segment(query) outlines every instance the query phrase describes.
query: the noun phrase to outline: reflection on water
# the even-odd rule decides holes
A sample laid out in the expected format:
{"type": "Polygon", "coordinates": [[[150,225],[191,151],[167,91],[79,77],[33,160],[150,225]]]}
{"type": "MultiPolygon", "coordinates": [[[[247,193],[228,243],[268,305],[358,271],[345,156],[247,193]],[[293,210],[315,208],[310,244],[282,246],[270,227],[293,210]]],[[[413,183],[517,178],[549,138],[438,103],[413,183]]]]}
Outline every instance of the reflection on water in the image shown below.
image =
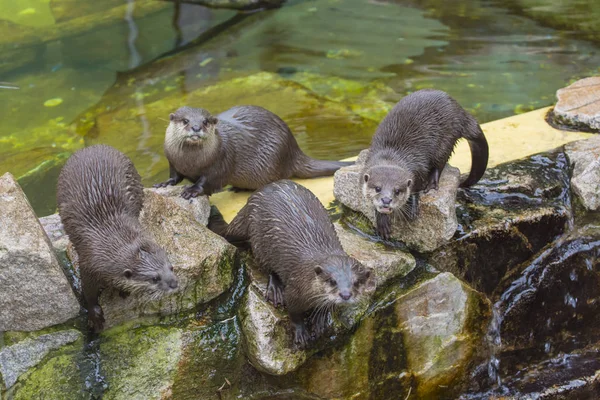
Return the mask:
{"type": "MultiPolygon", "coordinates": [[[[274,109],[289,123],[304,150],[313,157],[340,158],[353,155],[368,144],[373,131],[386,108],[408,92],[430,86],[448,91],[483,122],[551,104],[556,90],[575,78],[597,72],[600,61],[597,44],[582,39],[591,39],[584,20],[580,28],[554,20],[544,25],[532,20],[542,0],[501,2],[485,0],[442,1],[396,0],[392,1],[340,0],[290,1],[281,9],[242,15],[226,10],[211,10],[200,6],[150,0],[71,1],[67,0],[0,0],[0,81],[17,85],[19,90],[0,89],[0,172],[9,171],[20,177],[35,169],[35,185],[24,185],[39,215],[53,213],[56,170],[67,155],[88,143],[111,143],[133,158],[147,185],[166,173],[167,166],[162,153],[162,138],[169,110],[187,102],[219,112],[235,104],[249,102],[274,109]],[[261,82],[234,81],[261,72],[276,74],[261,82]]],[[[580,22],[585,1],[578,0],[575,7],[561,7],[562,14],[574,13],[580,22]]]]}

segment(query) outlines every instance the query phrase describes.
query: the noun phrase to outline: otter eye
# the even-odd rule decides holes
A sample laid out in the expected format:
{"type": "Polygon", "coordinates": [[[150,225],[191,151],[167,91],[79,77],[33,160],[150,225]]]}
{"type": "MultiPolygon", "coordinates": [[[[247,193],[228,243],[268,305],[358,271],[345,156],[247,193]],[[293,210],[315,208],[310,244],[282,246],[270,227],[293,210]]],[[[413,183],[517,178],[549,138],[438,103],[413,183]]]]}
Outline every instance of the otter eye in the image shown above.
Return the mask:
{"type": "Polygon", "coordinates": [[[169,269],[171,270],[169,271],[174,271],[174,267],[172,266],[171,265],[169,269]]]}
{"type": "Polygon", "coordinates": [[[160,276],[156,275],[158,276],[154,276],[152,279],[152,280],[154,283],[158,283],[161,279],[160,276]]]}
{"type": "Polygon", "coordinates": [[[328,282],[331,286],[335,286],[337,282],[336,283],[335,279],[331,278],[328,281],[328,282]]]}
{"type": "Polygon", "coordinates": [[[187,119],[182,119],[182,123],[185,125],[187,125],[189,122],[189,120],[187,119]]]}
{"type": "Polygon", "coordinates": [[[399,195],[401,192],[401,190],[399,189],[395,189],[394,191],[395,195],[399,195]]]}
{"type": "Polygon", "coordinates": [[[381,191],[381,187],[377,186],[376,188],[375,186],[375,191],[378,193],[382,192],[381,191]]]}

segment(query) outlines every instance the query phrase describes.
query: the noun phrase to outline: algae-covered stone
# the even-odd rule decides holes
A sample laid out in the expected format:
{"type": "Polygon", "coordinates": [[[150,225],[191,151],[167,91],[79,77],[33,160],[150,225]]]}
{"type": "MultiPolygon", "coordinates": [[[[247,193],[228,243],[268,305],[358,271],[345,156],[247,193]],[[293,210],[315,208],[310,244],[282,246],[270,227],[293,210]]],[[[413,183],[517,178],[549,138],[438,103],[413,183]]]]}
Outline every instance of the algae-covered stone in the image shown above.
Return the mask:
{"type": "Polygon", "coordinates": [[[451,272],[467,281],[476,289],[491,294],[507,272],[530,257],[565,231],[570,212],[569,172],[565,154],[559,150],[547,153],[534,155],[524,159],[503,164],[487,170],[482,179],[471,188],[459,190],[457,208],[459,227],[454,240],[432,253],[428,262],[438,269],[451,272]]]}
{"type": "MultiPolygon", "coordinates": [[[[191,202],[181,202],[176,194],[180,189],[176,188],[171,195],[162,195],[153,190],[146,189],[144,203],[140,218],[143,229],[155,239],[157,243],[165,249],[179,280],[179,289],[174,294],[149,302],[142,296],[130,296],[122,297],[116,289],[105,290],[100,297],[100,304],[103,308],[106,329],[128,320],[144,316],[158,315],[163,316],[175,314],[192,309],[199,304],[208,302],[227,290],[233,281],[233,269],[235,248],[220,237],[210,231],[204,226],[209,208],[206,198],[202,197],[191,202]]],[[[77,254],[71,247],[67,253],[78,270],[77,254]]]]}
{"type": "Polygon", "coordinates": [[[210,213],[210,204],[207,196],[201,196],[187,200],[181,197],[181,193],[182,193],[186,185],[181,185],[177,186],[169,186],[164,188],[150,189],[145,190],[156,193],[162,196],[168,201],[173,203],[173,206],[178,206],[189,211],[197,222],[205,226],[207,225],[210,213]]]}
{"type": "Polygon", "coordinates": [[[323,398],[404,398],[411,392],[419,398],[435,398],[441,394],[448,395],[446,387],[457,388],[460,380],[464,379],[472,358],[482,341],[490,314],[490,303],[479,293],[473,290],[448,273],[443,273],[422,282],[371,312],[364,319],[349,341],[343,347],[327,350],[321,357],[311,359],[298,372],[304,387],[323,398]]]}
{"type": "Polygon", "coordinates": [[[0,179],[0,331],[31,331],[58,324],[75,317],[79,314],[80,306],[58,262],[50,242],[21,189],[10,173],[6,173],[0,179]]]}
{"type": "Polygon", "coordinates": [[[57,349],[67,344],[74,342],[82,336],[80,332],[75,330],[68,330],[59,332],[41,335],[31,339],[26,339],[15,344],[0,349],[0,375],[8,389],[13,386],[21,375],[42,361],[47,356],[50,351],[57,349]]]}
{"type": "MultiPolygon", "coordinates": [[[[448,242],[454,234],[458,225],[456,217],[455,206],[456,195],[459,182],[459,170],[447,165],[441,173],[438,190],[432,190],[428,193],[420,196],[420,215],[415,221],[409,222],[398,216],[394,219],[391,236],[392,240],[402,241],[409,247],[422,252],[431,251],[448,242]]],[[[364,197],[362,193],[360,174],[364,165],[361,161],[366,158],[366,151],[361,153],[355,165],[342,168],[334,174],[334,194],[337,200],[350,209],[367,217],[370,222],[365,228],[372,232],[375,225],[375,209],[364,197]]],[[[350,218],[358,217],[350,214],[350,218]]]]}
{"type": "Polygon", "coordinates": [[[572,169],[571,186],[573,192],[579,199],[582,204],[587,210],[594,211],[600,210],[600,137],[595,136],[591,138],[571,143],[565,146],[565,151],[572,169]]]}
{"type": "Polygon", "coordinates": [[[106,335],[100,345],[100,352],[102,363],[102,369],[109,388],[104,393],[103,399],[160,399],[169,392],[177,371],[177,367],[182,355],[183,343],[182,330],[175,328],[148,327],[136,329],[117,330],[106,335]]]}
{"type": "Polygon", "coordinates": [[[558,90],[556,94],[558,101],[553,110],[553,118],[558,124],[570,126],[579,129],[597,132],[600,132],[600,75],[579,80],[567,87],[558,90]]]}
{"type": "Polygon", "coordinates": [[[55,213],[56,214],[49,215],[45,217],[39,218],[39,221],[51,242],[54,249],[58,252],[66,252],[69,241],[68,234],[67,236],[59,214],[55,213]]]}

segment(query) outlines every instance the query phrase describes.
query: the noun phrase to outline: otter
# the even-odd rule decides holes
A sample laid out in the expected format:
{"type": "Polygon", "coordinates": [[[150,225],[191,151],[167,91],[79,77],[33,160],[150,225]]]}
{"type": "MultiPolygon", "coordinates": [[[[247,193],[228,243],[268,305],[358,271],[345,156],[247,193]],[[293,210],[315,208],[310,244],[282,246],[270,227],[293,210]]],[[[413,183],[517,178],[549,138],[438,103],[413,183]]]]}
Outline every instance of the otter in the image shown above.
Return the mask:
{"type": "Polygon", "coordinates": [[[57,188],[57,201],[60,217],[65,230],[78,253],[83,295],[88,309],[88,322],[95,332],[102,330],[104,323],[103,312],[97,301],[101,290],[109,287],[118,289],[122,294],[140,293],[151,298],[157,298],[166,293],[171,293],[177,289],[178,281],[165,251],[143,232],[138,218],[143,204],[143,189],[140,176],[129,158],[114,148],[104,145],[95,145],[75,152],[67,161],[60,173],[57,188]]]}
{"type": "Polygon", "coordinates": [[[477,121],[445,92],[439,90],[423,89],[402,98],[382,121],[375,132],[361,176],[364,198],[373,204],[376,210],[377,232],[383,239],[388,239],[391,232],[392,214],[396,212],[409,220],[414,220],[418,215],[419,193],[438,188],[440,174],[450,157],[459,138],[466,138],[471,149],[472,165],[468,177],[461,183],[460,187],[467,187],[477,183],[487,169],[488,155],[488,143],[477,121]]]}
{"type": "Polygon", "coordinates": [[[233,243],[247,241],[259,266],[270,274],[267,290],[267,300],[276,306],[285,305],[289,313],[294,333],[294,342],[303,347],[309,343],[310,336],[304,322],[305,313],[313,309],[312,328],[315,339],[324,332],[329,314],[334,307],[348,305],[360,299],[371,277],[371,270],[345,253],[326,210],[311,191],[288,179],[268,184],[251,195],[247,203],[228,226],[220,216],[211,219],[209,228],[233,243]]]}
{"type": "Polygon", "coordinates": [[[273,113],[261,107],[255,106],[236,106],[214,117],[207,110],[199,108],[182,107],[170,115],[170,122],[165,134],[164,151],[169,162],[170,178],[153,186],[160,187],[179,184],[184,178],[194,183],[182,192],[182,197],[187,199],[201,195],[209,195],[222,189],[225,185],[230,184],[236,189],[255,190],[268,183],[287,178],[312,178],[331,175],[341,167],[354,163],[312,159],[303,153],[286,123],[273,113]]]}

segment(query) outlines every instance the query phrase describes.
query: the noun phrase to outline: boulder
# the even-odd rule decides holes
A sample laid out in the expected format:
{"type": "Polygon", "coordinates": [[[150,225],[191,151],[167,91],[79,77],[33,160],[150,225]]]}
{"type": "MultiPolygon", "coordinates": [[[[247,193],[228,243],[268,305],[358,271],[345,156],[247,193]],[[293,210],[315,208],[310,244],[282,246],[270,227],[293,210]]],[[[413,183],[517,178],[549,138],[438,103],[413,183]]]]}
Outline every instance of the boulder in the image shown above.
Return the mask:
{"type": "Polygon", "coordinates": [[[456,389],[465,378],[484,336],[491,312],[491,305],[483,295],[471,289],[449,273],[442,273],[419,283],[407,290],[401,291],[380,304],[365,317],[354,334],[343,346],[325,351],[321,356],[312,358],[298,372],[299,379],[307,390],[323,398],[407,398],[411,394],[417,398],[450,398],[449,386],[456,389]]]}
{"type": "Polygon", "coordinates": [[[326,335],[307,350],[299,350],[293,345],[289,317],[285,310],[275,308],[265,300],[268,277],[254,263],[250,257],[245,258],[251,281],[250,287],[244,298],[239,313],[248,358],[253,366],[260,371],[273,375],[284,375],[295,370],[315,352],[331,344],[337,336],[343,336],[356,324],[368,306],[370,298],[377,289],[382,289],[389,283],[408,275],[415,267],[415,259],[408,253],[387,248],[381,244],[374,243],[344,230],[339,224],[335,224],[336,230],[345,251],[368,267],[372,267],[374,276],[373,285],[367,289],[366,298],[355,307],[343,310],[335,316],[332,330],[336,334],[326,335]]]}
{"type": "Polygon", "coordinates": [[[201,196],[187,200],[181,197],[181,194],[186,186],[186,185],[181,184],[178,186],[170,186],[163,188],[153,188],[145,189],[149,192],[152,192],[161,195],[170,203],[168,207],[179,207],[190,212],[196,221],[202,225],[207,226],[210,213],[210,204],[207,196],[201,196]]]}
{"type": "Polygon", "coordinates": [[[503,277],[512,269],[528,259],[566,230],[571,210],[569,183],[569,170],[565,155],[561,150],[534,155],[524,159],[503,164],[487,170],[483,177],[476,185],[458,191],[456,211],[460,225],[453,241],[431,253],[428,259],[429,263],[439,270],[451,272],[478,290],[492,294],[503,277]]]}
{"type": "MultiPolygon", "coordinates": [[[[189,310],[200,304],[208,302],[227,290],[233,281],[233,266],[236,249],[220,237],[210,231],[204,225],[209,212],[208,200],[204,197],[185,202],[179,197],[180,187],[158,192],[154,189],[145,189],[144,205],[140,217],[141,225],[166,251],[179,281],[179,290],[175,293],[155,301],[148,302],[140,297],[134,296],[121,297],[116,289],[105,290],[100,297],[100,304],[103,308],[106,329],[128,320],[144,316],[158,315],[163,316],[174,314],[189,310]],[[158,193],[170,193],[163,195],[158,193]]],[[[78,269],[76,253],[71,246],[68,253],[76,269],[78,269]]]]}
{"type": "MultiPolygon", "coordinates": [[[[439,189],[420,196],[420,216],[414,221],[408,222],[396,216],[393,224],[391,238],[404,243],[410,248],[422,252],[429,252],[448,242],[454,234],[458,225],[455,210],[455,202],[459,180],[459,170],[447,164],[440,177],[439,189]]],[[[360,175],[368,151],[364,150],[361,154],[354,165],[342,168],[334,174],[334,194],[336,199],[349,209],[360,214],[346,212],[349,223],[368,233],[373,233],[375,224],[375,209],[363,198],[360,175]],[[365,216],[368,221],[364,221],[360,216],[365,216]]]]}
{"type": "Polygon", "coordinates": [[[66,252],[69,242],[70,244],[69,239],[64,230],[64,227],[58,213],[39,218],[39,221],[51,242],[52,245],[56,252],[62,253],[66,252]]]}
{"type": "Polygon", "coordinates": [[[565,151],[572,169],[571,184],[572,191],[577,197],[579,201],[586,210],[592,211],[596,211],[600,210],[600,136],[595,136],[591,138],[567,144],[565,147],[565,151]]]}
{"type": "Polygon", "coordinates": [[[60,266],[50,242],[20,187],[10,173],[6,173],[0,179],[0,331],[33,331],[61,323],[78,316],[80,309],[79,304],[60,266]]]}
{"type": "Polygon", "coordinates": [[[552,112],[554,121],[559,124],[585,131],[600,132],[600,75],[579,80],[572,84],[564,88],[558,90],[556,94],[558,100],[552,112]]]}
{"type": "Polygon", "coordinates": [[[75,341],[81,338],[82,334],[76,330],[67,330],[38,336],[34,338],[27,338],[13,345],[0,349],[0,375],[4,382],[7,389],[10,389],[17,381],[20,376],[40,363],[50,352],[75,341]]]}

